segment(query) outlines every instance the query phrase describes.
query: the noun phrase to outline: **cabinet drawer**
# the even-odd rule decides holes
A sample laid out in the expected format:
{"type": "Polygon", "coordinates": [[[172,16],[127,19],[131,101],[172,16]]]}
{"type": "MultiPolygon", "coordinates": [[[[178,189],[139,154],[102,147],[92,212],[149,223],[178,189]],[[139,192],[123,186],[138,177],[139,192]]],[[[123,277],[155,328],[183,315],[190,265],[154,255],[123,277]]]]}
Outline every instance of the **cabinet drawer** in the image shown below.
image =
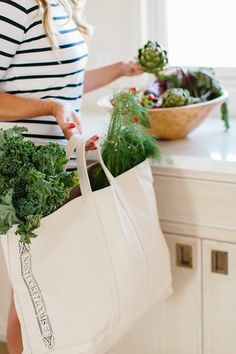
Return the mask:
{"type": "Polygon", "coordinates": [[[236,242],[236,223],[235,219],[236,201],[236,184],[212,181],[201,180],[186,178],[175,177],[159,175],[154,175],[154,182],[158,203],[159,214],[162,222],[181,223],[187,225],[194,225],[195,228],[199,227],[203,229],[216,229],[228,232],[234,235],[235,240],[229,239],[236,242]]]}

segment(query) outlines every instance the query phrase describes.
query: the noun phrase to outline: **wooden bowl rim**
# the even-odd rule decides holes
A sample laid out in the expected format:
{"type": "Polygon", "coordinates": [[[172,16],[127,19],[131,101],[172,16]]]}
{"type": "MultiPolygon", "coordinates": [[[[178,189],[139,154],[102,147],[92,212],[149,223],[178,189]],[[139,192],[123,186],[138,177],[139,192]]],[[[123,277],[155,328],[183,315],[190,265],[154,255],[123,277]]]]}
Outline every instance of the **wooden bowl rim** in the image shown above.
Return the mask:
{"type": "MultiPolygon", "coordinates": [[[[223,102],[227,99],[229,95],[227,91],[225,90],[224,90],[222,95],[216,98],[209,101],[202,102],[184,106],[174,107],[163,108],[149,109],[148,112],[159,112],[175,110],[186,110],[194,108],[208,106],[208,105],[212,105],[223,102]]],[[[110,101],[112,97],[110,96],[103,96],[103,97],[99,99],[97,103],[99,105],[98,106],[109,109],[113,109],[113,107],[110,101]]]]}
{"type": "Polygon", "coordinates": [[[222,95],[216,98],[209,101],[202,102],[189,105],[176,107],[161,108],[151,109],[147,110],[150,112],[163,111],[161,112],[165,111],[165,112],[169,110],[185,110],[198,107],[202,107],[219,103],[224,102],[228,97],[229,96],[227,91],[224,91],[222,95]]]}

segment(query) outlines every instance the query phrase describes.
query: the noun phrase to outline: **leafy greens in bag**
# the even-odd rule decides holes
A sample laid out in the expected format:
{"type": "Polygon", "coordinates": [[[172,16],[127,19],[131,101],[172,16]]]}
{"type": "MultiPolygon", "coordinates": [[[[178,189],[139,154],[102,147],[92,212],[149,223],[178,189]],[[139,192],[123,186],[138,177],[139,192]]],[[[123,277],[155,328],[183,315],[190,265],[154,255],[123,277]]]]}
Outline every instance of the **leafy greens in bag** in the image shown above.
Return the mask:
{"type": "Polygon", "coordinates": [[[17,225],[16,234],[20,234],[20,241],[23,243],[31,243],[31,238],[36,237],[34,230],[40,226],[40,219],[45,216],[49,215],[62,206],[69,196],[70,190],[78,183],[77,172],[68,173],[64,172],[64,167],[67,162],[66,154],[64,148],[54,143],[50,143],[44,146],[37,146],[31,141],[27,141],[22,134],[28,129],[19,127],[14,127],[7,130],[0,129],[0,235],[5,235],[13,225],[17,225]]]}
{"type": "MultiPolygon", "coordinates": [[[[147,129],[151,127],[147,110],[141,105],[137,101],[134,95],[126,90],[124,90],[115,94],[113,101],[114,108],[112,114],[111,119],[107,133],[103,141],[101,150],[103,159],[105,164],[113,176],[116,177],[139,164],[147,158],[154,159],[159,159],[161,154],[156,139],[152,137],[148,134],[147,129]]],[[[109,184],[100,164],[96,163],[89,168],[89,172],[90,180],[93,190],[97,190],[108,186],[109,184]]]]}

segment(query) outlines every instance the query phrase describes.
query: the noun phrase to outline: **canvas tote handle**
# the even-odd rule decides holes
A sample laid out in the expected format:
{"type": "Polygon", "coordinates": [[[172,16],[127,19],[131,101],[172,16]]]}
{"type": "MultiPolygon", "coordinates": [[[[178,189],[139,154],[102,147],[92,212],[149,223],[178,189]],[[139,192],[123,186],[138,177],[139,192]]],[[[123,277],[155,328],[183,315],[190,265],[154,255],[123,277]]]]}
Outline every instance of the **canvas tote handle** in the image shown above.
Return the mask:
{"type": "MultiPolygon", "coordinates": [[[[70,139],[66,148],[66,155],[69,160],[72,155],[75,149],[76,151],[76,159],[78,172],[80,180],[80,185],[81,191],[83,198],[87,198],[92,195],[92,191],[88,175],[87,167],[86,162],[86,139],[78,134],[74,134],[70,139]]],[[[105,165],[103,159],[101,155],[100,147],[98,145],[95,151],[97,158],[98,162],[100,163],[105,174],[108,180],[111,185],[113,184],[115,179],[105,165]]]]}

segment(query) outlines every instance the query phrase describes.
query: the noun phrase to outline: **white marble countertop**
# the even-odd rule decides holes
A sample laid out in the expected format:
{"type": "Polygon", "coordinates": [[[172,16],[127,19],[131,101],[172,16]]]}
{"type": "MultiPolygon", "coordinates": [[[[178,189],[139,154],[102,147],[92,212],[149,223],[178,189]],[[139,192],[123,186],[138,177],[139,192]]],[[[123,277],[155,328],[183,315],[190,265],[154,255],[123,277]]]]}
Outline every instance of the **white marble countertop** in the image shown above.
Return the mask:
{"type": "MultiPolygon", "coordinates": [[[[161,163],[154,163],[154,166],[169,169],[194,171],[199,172],[212,172],[218,174],[226,174],[231,175],[231,179],[235,174],[235,182],[236,180],[236,120],[231,120],[231,128],[225,133],[223,122],[218,118],[207,118],[202,124],[185,139],[170,141],[160,141],[160,149],[168,155],[170,159],[166,158],[165,157],[161,163]],[[168,160],[172,160],[171,164],[168,160]]],[[[109,115],[100,110],[96,112],[84,112],[82,121],[85,135],[101,134],[105,131],[109,121],[109,115]]]]}
{"type": "MultiPolygon", "coordinates": [[[[223,122],[218,118],[208,118],[185,139],[170,141],[164,141],[160,142],[160,146],[163,151],[169,154],[172,160],[172,168],[185,169],[199,171],[222,173],[236,174],[236,120],[231,120],[231,127],[226,133],[224,129],[223,122]]],[[[160,165],[168,167],[164,160],[160,165]]]]}

